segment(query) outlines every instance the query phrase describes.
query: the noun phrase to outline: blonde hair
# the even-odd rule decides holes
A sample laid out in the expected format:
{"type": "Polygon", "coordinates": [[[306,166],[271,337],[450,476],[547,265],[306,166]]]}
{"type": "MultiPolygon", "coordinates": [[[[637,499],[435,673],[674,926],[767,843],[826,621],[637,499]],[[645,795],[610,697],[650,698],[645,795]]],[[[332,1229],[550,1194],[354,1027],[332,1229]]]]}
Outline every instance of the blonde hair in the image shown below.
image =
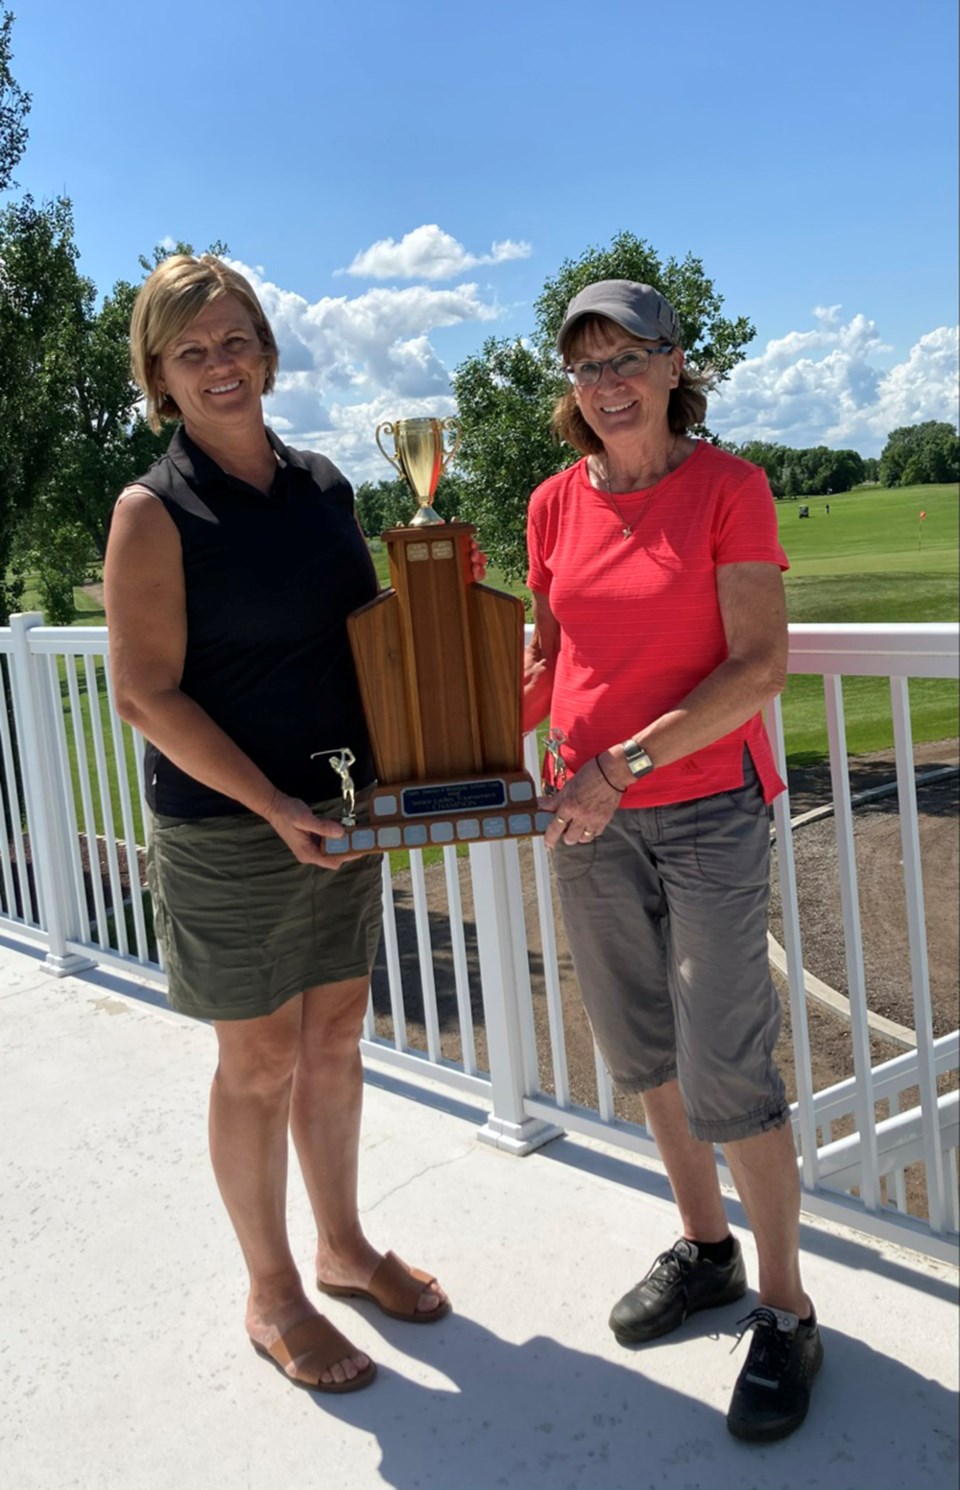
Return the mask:
{"type": "MultiPolygon", "coordinates": [[[[679,383],[670,393],[666,419],[671,433],[684,436],[693,427],[702,424],[707,410],[707,392],[712,383],[711,375],[693,370],[684,365],[681,371],[679,383]]],[[[601,454],[604,449],[603,443],[584,417],[577,403],[574,388],[569,388],[555,403],[551,419],[551,429],[557,438],[569,444],[583,455],[601,454]]],[[[611,340],[616,323],[606,317],[592,313],[578,318],[564,342],[561,353],[565,361],[575,356],[585,337],[592,332],[604,340],[611,340]]]]}
{"type": "Polygon", "coordinates": [[[246,279],[216,256],[176,254],[164,259],[147,279],[137,295],[131,320],[130,335],[131,368],[133,377],[146,396],[148,424],[158,433],[164,421],[176,420],[181,413],[174,399],[160,387],[159,369],[161,356],[165,350],[211,302],[230,294],[238,299],[249,314],[260,341],[266,366],[264,393],[269,394],[274,389],[279,358],[276,340],[256,295],[246,279]]]}

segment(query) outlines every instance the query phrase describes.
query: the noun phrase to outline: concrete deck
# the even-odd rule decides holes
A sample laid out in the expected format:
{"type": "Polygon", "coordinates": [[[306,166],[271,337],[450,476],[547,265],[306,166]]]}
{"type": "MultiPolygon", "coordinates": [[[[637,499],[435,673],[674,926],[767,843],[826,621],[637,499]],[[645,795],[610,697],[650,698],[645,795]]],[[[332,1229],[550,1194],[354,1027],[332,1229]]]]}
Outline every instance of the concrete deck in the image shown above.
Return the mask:
{"type": "MultiPolygon", "coordinates": [[[[474,1140],[484,1112],[437,1089],[415,1093],[391,1075],[369,1072],[362,1154],[362,1210],[371,1239],[439,1272],[457,1311],[439,1326],[420,1330],[384,1319],[370,1306],[329,1301],[327,1312],[382,1368],[372,1389],[344,1398],[320,1397],[289,1386],[247,1346],[243,1329],[244,1274],[205,1154],[205,1107],[214,1054],[213,1032],[156,1006],[156,996],[107,972],[58,981],[31,948],[0,938],[1,1263],[4,1324],[0,1337],[0,1487],[6,1490],[333,1490],[653,1490],[807,1490],[945,1490],[956,1485],[958,1340],[955,1270],[812,1219],[804,1222],[805,1273],[824,1325],[826,1359],[805,1429],[784,1444],[758,1449],[738,1444],[726,1432],[723,1413],[747,1344],[731,1355],[736,1320],[754,1301],[693,1319],[669,1340],[636,1352],[619,1348],[605,1326],[610,1304],[675,1237],[674,1215],[660,1170],[593,1144],[565,1139],[524,1160],[504,1156],[474,1140]]],[[[310,1213],[296,1172],[290,1187],[291,1236],[306,1270],[312,1255],[310,1213]]],[[[756,1259],[748,1233],[740,1229],[753,1279],[756,1259]]]]}

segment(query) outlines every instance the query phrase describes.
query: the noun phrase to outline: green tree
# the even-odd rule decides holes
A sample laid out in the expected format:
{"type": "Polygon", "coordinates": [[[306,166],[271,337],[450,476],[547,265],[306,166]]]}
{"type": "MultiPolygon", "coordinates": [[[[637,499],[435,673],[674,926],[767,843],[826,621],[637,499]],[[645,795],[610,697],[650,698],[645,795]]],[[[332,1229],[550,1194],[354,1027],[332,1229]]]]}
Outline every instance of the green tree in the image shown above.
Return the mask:
{"type": "MultiPolygon", "coordinates": [[[[141,394],[130,372],[129,323],[140,285],[119,280],[98,308],[93,282],[77,277],[77,309],[65,336],[64,403],[69,412],[59,445],[57,461],[22,521],[16,550],[24,565],[37,573],[41,601],[48,622],[65,625],[74,619],[73,591],[104,556],[110,517],[118,492],[146,470],[168,444],[173,426],[155,435],[139,410],[141,394]]],[[[172,253],[194,253],[190,243],[178,243],[172,248],[157,246],[151,256],[139,257],[145,275],[172,253]]],[[[208,252],[226,253],[226,245],[217,243],[208,252]]]]}
{"type": "Polygon", "coordinates": [[[77,272],[71,205],[65,198],[38,206],[29,195],[22,202],[9,204],[0,211],[0,622],[4,621],[21,599],[16,577],[11,581],[7,571],[16,530],[55,471],[74,413],[71,378],[73,346],[83,314],[84,282],[77,272]]]}
{"type": "Polygon", "coordinates": [[[526,566],[525,543],[526,507],[533,488],[570,462],[572,452],[553,438],[548,427],[553,406],[565,385],[553,345],[569,299],[588,283],[605,278],[627,278],[657,285],[679,312],[689,362],[722,380],[743,356],[755,329],[744,316],[731,321],[721,314],[722,300],[697,257],[661,259],[651,246],[630,232],[621,232],[606,249],[590,248],[578,260],[567,260],[546,283],[535,305],[535,323],[530,339],[489,339],[480,351],[456,368],[453,379],[463,436],[457,471],[462,477],[461,517],[477,523],[481,542],[493,561],[511,578],[521,577],[526,566]]]}
{"type": "Polygon", "coordinates": [[[945,421],[927,421],[916,425],[899,427],[890,433],[880,458],[880,481],[888,487],[927,483],[951,482],[960,479],[960,440],[955,426],[945,421]]]}
{"type": "Polygon", "coordinates": [[[794,457],[796,453],[779,444],[762,441],[750,441],[733,450],[741,457],[762,468],[767,475],[773,494],[776,498],[788,497],[793,498],[799,495],[803,484],[794,457]]]}
{"type": "Polygon", "coordinates": [[[547,280],[535,306],[537,328],[534,339],[539,351],[553,357],[555,340],[570,299],[588,284],[599,279],[624,278],[652,284],[660,289],[677,311],[681,323],[682,343],[689,359],[697,368],[710,369],[719,382],[745,357],[746,347],[755,335],[755,328],[746,316],[730,320],[722,314],[723,298],[705,273],[702,259],[688,253],[682,261],[673,256],[663,262],[650,244],[625,230],[614,237],[608,249],[590,248],[578,260],[565,260],[555,276],[547,280]]]}
{"type": "MultiPolygon", "coordinates": [[[[358,487],[355,494],[356,515],[364,534],[369,538],[374,538],[390,527],[408,525],[416,510],[416,501],[406,481],[399,477],[391,481],[384,479],[377,483],[365,482],[358,487]]],[[[457,478],[444,474],[439,480],[433,503],[434,511],[446,522],[458,516],[461,484],[457,478]]]]}
{"type": "Polygon", "coordinates": [[[467,359],[453,374],[463,441],[457,466],[463,477],[462,517],[477,524],[480,540],[493,562],[510,578],[520,578],[525,571],[527,505],[531,491],[546,478],[570,462],[571,450],[558,444],[549,430],[550,413],[563,386],[554,369],[531,347],[519,339],[513,342],[491,338],[484,345],[480,354],[467,359]]]}
{"type": "Polygon", "coordinates": [[[850,450],[834,450],[824,446],[794,452],[802,467],[802,494],[808,496],[841,492],[849,490],[863,479],[863,461],[857,452],[850,450]]]}
{"type": "Polygon", "coordinates": [[[11,74],[13,14],[3,8],[0,12],[0,191],[5,191],[12,183],[13,173],[25,149],[28,135],[26,120],[31,104],[31,96],[20,88],[11,74]]]}
{"type": "Polygon", "coordinates": [[[171,431],[155,435],[137,409],[142,396],[130,373],[129,323],[138,287],[120,280],[97,310],[93,287],[87,280],[84,287],[82,315],[75,326],[71,352],[71,394],[75,418],[65,440],[59,467],[44,494],[46,510],[78,525],[88,536],[94,554],[104,558],[109,517],[118,492],[151,464],[166,447],[171,431]]]}

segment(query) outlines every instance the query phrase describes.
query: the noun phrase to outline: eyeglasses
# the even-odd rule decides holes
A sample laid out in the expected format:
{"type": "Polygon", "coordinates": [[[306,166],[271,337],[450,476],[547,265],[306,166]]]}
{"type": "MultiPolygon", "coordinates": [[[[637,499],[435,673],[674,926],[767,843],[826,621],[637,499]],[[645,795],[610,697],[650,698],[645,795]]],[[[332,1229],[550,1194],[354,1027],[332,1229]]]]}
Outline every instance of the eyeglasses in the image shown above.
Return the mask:
{"type": "Polygon", "coordinates": [[[666,344],[653,348],[638,348],[625,351],[609,359],[580,361],[564,368],[564,372],[570,382],[582,387],[596,386],[601,380],[604,368],[609,366],[618,378],[630,379],[643,375],[648,369],[651,358],[655,355],[668,354],[674,350],[672,345],[666,344]]]}

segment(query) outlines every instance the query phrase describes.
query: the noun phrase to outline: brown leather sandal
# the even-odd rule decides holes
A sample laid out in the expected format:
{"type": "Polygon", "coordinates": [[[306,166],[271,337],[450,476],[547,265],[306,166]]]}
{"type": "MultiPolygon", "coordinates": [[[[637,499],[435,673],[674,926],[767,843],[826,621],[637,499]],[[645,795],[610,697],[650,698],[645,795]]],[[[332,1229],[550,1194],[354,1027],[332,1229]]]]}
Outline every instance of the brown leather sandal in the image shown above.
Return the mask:
{"type": "Polygon", "coordinates": [[[313,1315],[289,1330],[268,1347],[251,1339],[251,1343],[258,1354],[271,1361],[293,1385],[323,1393],[338,1394],[359,1390],[371,1384],[378,1370],[372,1360],[356,1377],[339,1382],[321,1380],[323,1372],[329,1370],[335,1363],[361,1352],[323,1316],[313,1315]]]}
{"type": "Polygon", "coordinates": [[[341,1298],[361,1298],[376,1304],[384,1314],[403,1321],[420,1324],[434,1323],[449,1314],[451,1308],[449,1300],[442,1300],[435,1309],[426,1311],[416,1308],[421,1296],[430,1285],[437,1282],[436,1278],[418,1269],[410,1267],[391,1250],[382,1259],[372,1277],[368,1288],[364,1288],[327,1284],[317,1279],[318,1289],[326,1295],[341,1298]]]}

